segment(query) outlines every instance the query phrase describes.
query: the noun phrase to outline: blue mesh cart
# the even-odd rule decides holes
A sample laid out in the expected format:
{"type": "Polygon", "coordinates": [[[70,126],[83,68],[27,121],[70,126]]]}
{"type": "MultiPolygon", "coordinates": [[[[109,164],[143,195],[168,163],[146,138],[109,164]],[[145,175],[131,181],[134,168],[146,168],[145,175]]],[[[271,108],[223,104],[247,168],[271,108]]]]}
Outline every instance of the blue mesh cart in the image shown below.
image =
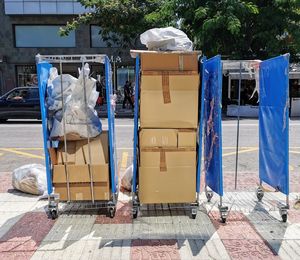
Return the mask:
{"type": "MultiPolygon", "coordinates": [[[[111,65],[109,59],[106,55],[37,55],[36,58],[39,90],[43,133],[45,160],[47,179],[47,185],[49,202],[48,206],[50,215],[55,219],[58,215],[58,206],[59,198],[54,192],[52,179],[53,175],[53,166],[50,159],[50,155],[48,149],[53,147],[57,147],[57,142],[52,141],[49,139],[50,127],[48,123],[48,113],[46,104],[47,90],[47,80],[48,82],[50,68],[55,64],[58,68],[59,75],[63,75],[63,65],[68,64],[79,65],[83,67],[86,62],[92,65],[104,65],[105,69],[105,82],[108,117],[109,171],[110,193],[110,199],[107,201],[96,201],[94,198],[93,174],[89,173],[90,177],[91,195],[92,200],[85,204],[82,208],[83,209],[101,208],[106,207],[110,217],[114,217],[115,213],[118,194],[117,156],[116,151],[114,109],[113,102],[111,102],[113,94],[111,65]]],[[[66,168],[67,192],[68,202],[70,202],[70,186],[67,166],[66,168]]],[[[87,109],[86,85],[83,69],[83,92],[86,109],[87,109]]],[[[63,140],[65,151],[67,151],[67,142],[65,130],[66,120],[64,116],[63,119],[64,140],[63,140]]],[[[88,136],[88,142],[89,158],[91,158],[90,137],[88,136]]],[[[62,97],[62,110],[64,110],[64,105],[63,94],[62,97]]],[[[68,162],[67,154],[66,152],[64,161],[68,162]]],[[[62,79],[61,80],[61,91],[63,90],[62,79]]],[[[88,119],[86,119],[86,127],[88,127],[88,119]]]]}

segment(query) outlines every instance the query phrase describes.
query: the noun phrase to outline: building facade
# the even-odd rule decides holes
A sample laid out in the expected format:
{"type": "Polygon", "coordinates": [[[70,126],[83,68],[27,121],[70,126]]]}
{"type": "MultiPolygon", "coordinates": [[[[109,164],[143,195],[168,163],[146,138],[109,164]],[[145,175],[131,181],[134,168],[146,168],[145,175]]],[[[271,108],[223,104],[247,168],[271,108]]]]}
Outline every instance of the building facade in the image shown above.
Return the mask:
{"type": "MultiPolygon", "coordinates": [[[[108,48],[107,44],[102,40],[99,34],[99,27],[93,24],[80,26],[78,30],[71,32],[69,36],[65,37],[60,37],[58,33],[60,27],[79,14],[91,11],[84,8],[75,0],[0,0],[0,23],[1,27],[0,34],[0,95],[5,93],[13,88],[31,85],[37,85],[35,57],[38,53],[46,55],[90,54],[106,54],[110,57],[114,71],[114,84],[116,92],[122,92],[122,87],[127,79],[133,81],[134,73],[134,63],[129,54],[129,50],[123,50],[115,46],[108,48]]],[[[64,68],[64,73],[68,73],[76,75],[78,66],[68,66],[64,68]]],[[[95,75],[102,75],[103,69],[99,67],[91,68],[95,75]]]]}

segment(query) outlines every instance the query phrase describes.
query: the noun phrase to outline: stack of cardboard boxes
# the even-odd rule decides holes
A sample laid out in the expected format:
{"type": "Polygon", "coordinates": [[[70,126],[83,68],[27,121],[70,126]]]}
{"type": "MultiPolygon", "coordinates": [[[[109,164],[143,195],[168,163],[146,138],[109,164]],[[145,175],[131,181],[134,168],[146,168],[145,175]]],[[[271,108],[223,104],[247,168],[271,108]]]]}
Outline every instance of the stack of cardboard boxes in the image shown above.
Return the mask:
{"type": "Polygon", "coordinates": [[[88,140],[67,141],[67,149],[65,152],[64,142],[56,149],[51,149],[50,152],[53,168],[53,184],[55,192],[59,194],[61,200],[81,201],[84,200],[92,200],[92,190],[94,195],[94,200],[110,200],[109,171],[108,135],[108,131],[103,131],[98,137],[90,139],[90,143],[88,146],[88,140]],[[69,179],[70,198],[68,198],[67,181],[67,174],[69,179]]]}
{"type": "Polygon", "coordinates": [[[139,197],[141,203],[185,203],[194,202],[196,197],[196,150],[198,119],[199,82],[198,63],[198,52],[153,52],[145,51],[139,53],[141,58],[141,75],[140,108],[139,153],[140,157],[139,164],[139,197]]]}

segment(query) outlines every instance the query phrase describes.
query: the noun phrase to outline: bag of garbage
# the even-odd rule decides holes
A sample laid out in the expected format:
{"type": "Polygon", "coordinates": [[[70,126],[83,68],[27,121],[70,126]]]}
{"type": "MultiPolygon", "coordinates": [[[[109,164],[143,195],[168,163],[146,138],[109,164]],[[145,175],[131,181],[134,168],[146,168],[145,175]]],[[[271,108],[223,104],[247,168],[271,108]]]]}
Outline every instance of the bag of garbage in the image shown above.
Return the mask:
{"type": "MultiPolygon", "coordinates": [[[[101,121],[100,120],[95,109],[96,103],[100,93],[96,91],[96,80],[90,76],[90,71],[89,64],[86,63],[82,69],[79,69],[79,77],[76,81],[72,81],[66,89],[66,94],[68,94],[64,101],[65,101],[64,111],[60,110],[56,112],[51,123],[52,127],[50,134],[51,139],[55,139],[64,136],[63,120],[65,120],[65,134],[68,136],[72,136],[72,140],[90,137],[95,137],[101,133],[102,129],[101,121]],[[87,123],[89,127],[85,127],[87,123]],[[84,92],[84,87],[85,89],[85,95],[84,92]]],[[[55,79],[51,84],[55,85],[55,79]]]]}
{"type": "Polygon", "coordinates": [[[55,68],[51,68],[49,73],[49,77],[47,85],[47,102],[48,110],[53,111],[57,111],[61,109],[62,109],[62,95],[65,103],[67,102],[75,87],[75,83],[79,80],[74,77],[68,74],[63,74],[62,76],[58,75],[57,69],[55,68]],[[61,88],[63,88],[63,92],[62,94],[61,88]]]}
{"type": "Polygon", "coordinates": [[[180,30],[173,27],[167,27],[165,28],[155,28],[148,30],[142,34],[141,33],[140,39],[142,44],[146,45],[149,50],[164,51],[193,51],[193,45],[192,41],[188,38],[186,34],[180,30]]]}
{"type": "Polygon", "coordinates": [[[131,191],[132,182],[133,174],[133,165],[130,165],[125,171],[122,178],[121,179],[121,187],[126,190],[129,191],[131,191]]]}
{"type": "Polygon", "coordinates": [[[47,189],[46,170],[45,166],[38,164],[29,164],[20,167],[14,170],[12,176],[12,185],[14,188],[23,192],[35,195],[43,195],[46,191],[47,189]]]}

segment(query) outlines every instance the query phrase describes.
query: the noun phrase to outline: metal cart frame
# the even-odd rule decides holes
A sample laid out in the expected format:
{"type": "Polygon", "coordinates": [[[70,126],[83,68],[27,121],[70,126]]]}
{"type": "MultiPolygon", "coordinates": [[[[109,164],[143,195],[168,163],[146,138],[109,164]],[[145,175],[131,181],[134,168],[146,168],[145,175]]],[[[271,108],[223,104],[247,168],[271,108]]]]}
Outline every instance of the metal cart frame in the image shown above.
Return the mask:
{"type": "MultiPolygon", "coordinates": [[[[115,120],[114,108],[112,101],[113,92],[111,67],[109,58],[105,55],[37,55],[36,57],[41,111],[42,120],[45,160],[47,178],[48,200],[48,209],[52,218],[58,218],[58,207],[59,199],[58,194],[53,193],[52,174],[53,166],[50,159],[48,148],[53,147],[53,143],[49,138],[48,113],[46,103],[47,78],[43,78],[42,71],[48,73],[49,77],[49,71],[52,66],[51,64],[59,64],[59,72],[61,79],[61,95],[63,92],[62,78],[63,70],[63,64],[81,64],[82,69],[85,63],[90,63],[104,64],[105,70],[105,77],[106,93],[108,117],[109,166],[111,196],[110,200],[99,204],[94,200],[93,177],[89,166],[89,171],[91,188],[92,208],[98,208],[103,206],[107,207],[108,213],[111,218],[115,216],[118,193],[117,157],[115,137],[115,120]]],[[[86,92],[86,81],[83,69],[83,90],[86,112],[88,108],[86,92]]],[[[70,188],[69,177],[67,167],[65,168],[67,183],[67,190],[68,202],[70,202],[70,188]]],[[[63,116],[64,144],[65,151],[67,151],[66,126],[66,120],[63,116]]],[[[89,160],[91,160],[91,155],[89,131],[88,132],[88,146],[89,160]]],[[[64,112],[64,98],[62,94],[62,109],[64,112]]],[[[68,162],[67,153],[65,153],[65,162],[68,162]]],[[[86,125],[88,131],[88,119],[86,115],[86,125]]]]}
{"type": "MultiPolygon", "coordinates": [[[[140,204],[138,193],[138,169],[139,147],[139,133],[138,135],[139,127],[139,104],[140,72],[140,58],[138,54],[135,59],[136,59],[135,66],[135,92],[134,115],[134,128],[133,151],[133,169],[132,192],[132,204],[133,202],[132,212],[133,218],[137,218],[140,204]]],[[[197,194],[195,198],[195,202],[190,203],[191,218],[195,219],[196,217],[199,204],[200,178],[201,161],[201,157],[198,156],[197,160],[196,175],[196,190],[197,194]]],[[[201,125],[199,128],[200,130],[202,127],[202,123],[199,121],[201,125]]],[[[200,119],[200,114],[199,117],[200,119]]],[[[199,131],[198,134],[199,136],[199,131]]]]}

